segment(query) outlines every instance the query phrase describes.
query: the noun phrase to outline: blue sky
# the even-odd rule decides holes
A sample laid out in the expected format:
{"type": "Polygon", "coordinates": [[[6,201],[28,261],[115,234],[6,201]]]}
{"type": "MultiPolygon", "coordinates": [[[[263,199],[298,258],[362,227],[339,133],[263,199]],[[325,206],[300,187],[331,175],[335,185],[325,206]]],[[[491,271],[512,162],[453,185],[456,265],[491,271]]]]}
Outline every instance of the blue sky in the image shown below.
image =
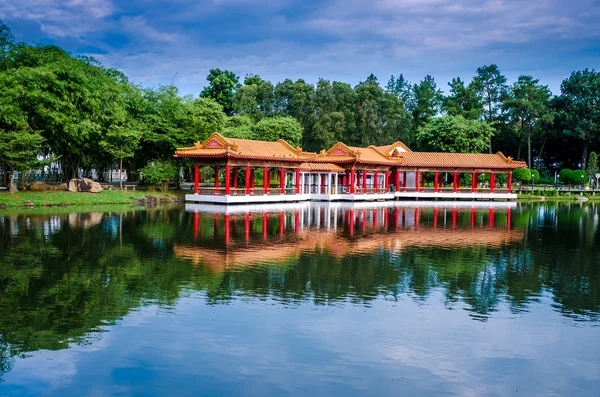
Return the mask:
{"type": "Polygon", "coordinates": [[[316,82],[319,77],[356,84],[373,72],[384,86],[390,75],[403,73],[411,82],[419,81],[427,74],[433,75],[441,88],[446,89],[448,81],[457,76],[470,81],[478,66],[495,62],[512,83],[520,74],[531,74],[558,94],[561,81],[572,71],[587,68],[600,69],[600,0],[327,0],[182,0],[160,1],[138,0],[1,0],[0,19],[9,25],[18,40],[33,43],[56,44],[76,54],[92,55],[108,66],[123,70],[134,82],[148,86],[156,86],[174,81],[183,93],[198,94],[206,82],[205,78],[211,68],[229,69],[241,76],[251,73],[275,82],[288,78],[316,82]]]}

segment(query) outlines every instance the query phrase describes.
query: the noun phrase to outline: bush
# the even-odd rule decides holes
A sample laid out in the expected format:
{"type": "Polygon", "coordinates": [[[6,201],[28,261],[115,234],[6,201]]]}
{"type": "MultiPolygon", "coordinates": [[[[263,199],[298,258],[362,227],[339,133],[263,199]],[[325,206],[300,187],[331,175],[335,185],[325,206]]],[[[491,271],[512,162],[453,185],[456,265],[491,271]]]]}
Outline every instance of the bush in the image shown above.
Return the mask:
{"type": "Polygon", "coordinates": [[[531,170],[531,174],[532,174],[534,178],[534,182],[539,182],[541,178],[540,177],[540,173],[536,170],[531,170]]]}
{"type": "Polygon", "coordinates": [[[559,179],[561,183],[567,184],[569,183],[569,179],[570,175],[573,171],[570,169],[564,168],[566,169],[561,169],[559,172],[559,179]]]}
{"type": "Polygon", "coordinates": [[[521,168],[514,171],[513,172],[513,178],[518,181],[523,182],[530,182],[531,180],[532,171],[527,168],[521,168]]]}
{"type": "Polygon", "coordinates": [[[582,170],[575,170],[570,173],[569,178],[569,183],[572,185],[580,185],[586,181],[585,174],[582,170]]]}
{"type": "Polygon", "coordinates": [[[156,185],[160,185],[162,191],[167,191],[169,182],[174,181],[176,173],[176,167],[172,164],[167,162],[153,161],[143,168],[139,170],[142,179],[152,190],[156,185]]]}

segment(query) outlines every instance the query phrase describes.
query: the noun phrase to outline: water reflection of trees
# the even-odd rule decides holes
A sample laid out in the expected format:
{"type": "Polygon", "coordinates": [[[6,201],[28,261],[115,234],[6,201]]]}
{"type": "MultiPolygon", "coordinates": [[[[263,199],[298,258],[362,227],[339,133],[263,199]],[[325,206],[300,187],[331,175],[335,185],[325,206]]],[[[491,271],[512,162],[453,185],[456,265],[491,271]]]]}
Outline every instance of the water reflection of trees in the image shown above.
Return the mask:
{"type": "MultiPolygon", "coordinates": [[[[443,293],[447,307],[465,307],[474,319],[485,320],[504,303],[515,313],[526,311],[543,294],[551,295],[557,309],[564,315],[580,320],[597,320],[600,310],[600,269],[598,261],[598,218],[596,206],[520,206],[511,213],[513,228],[525,231],[521,240],[498,246],[480,245],[455,247],[415,246],[396,251],[385,248],[339,256],[320,248],[305,250],[284,260],[230,271],[218,271],[175,256],[174,244],[187,244],[194,247],[200,240],[206,249],[212,246],[223,250],[222,242],[214,234],[214,218],[200,215],[198,240],[194,241],[194,215],[177,210],[142,211],[127,213],[97,213],[48,216],[0,216],[0,336],[0,373],[10,370],[14,356],[41,349],[55,350],[92,341],[103,327],[112,324],[133,309],[146,304],[172,305],[181,295],[201,290],[209,303],[220,304],[240,295],[263,299],[268,298],[292,305],[308,300],[318,304],[337,304],[343,302],[368,305],[380,295],[392,300],[406,295],[425,303],[435,290],[443,293]]],[[[263,240],[261,226],[255,221],[248,245],[263,240]]],[[[460,215],[456,233],[469,226],[468,216],[460,215]]],[[[268,236],[280,236],[275,218],[269,225],[268,236]]],[[[431,222],[431,215],[426,208],[421,227],[431,222]]],[[[296,237],[291,233],[283,238],[292,245],[296,237]]]]}

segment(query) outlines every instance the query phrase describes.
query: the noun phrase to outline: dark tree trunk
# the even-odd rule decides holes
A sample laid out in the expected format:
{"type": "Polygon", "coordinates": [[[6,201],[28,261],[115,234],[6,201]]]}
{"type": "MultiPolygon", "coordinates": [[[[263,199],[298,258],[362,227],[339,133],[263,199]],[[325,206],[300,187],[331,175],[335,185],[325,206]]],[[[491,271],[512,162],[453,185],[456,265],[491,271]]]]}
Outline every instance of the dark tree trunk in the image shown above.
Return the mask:
{"type": "Polygon", "coordinates": [[[582,170],[586,170],[588,155],[589,143],[586,139],[584,142],[582,157],[581,163],[582,165],[582,170]]]}

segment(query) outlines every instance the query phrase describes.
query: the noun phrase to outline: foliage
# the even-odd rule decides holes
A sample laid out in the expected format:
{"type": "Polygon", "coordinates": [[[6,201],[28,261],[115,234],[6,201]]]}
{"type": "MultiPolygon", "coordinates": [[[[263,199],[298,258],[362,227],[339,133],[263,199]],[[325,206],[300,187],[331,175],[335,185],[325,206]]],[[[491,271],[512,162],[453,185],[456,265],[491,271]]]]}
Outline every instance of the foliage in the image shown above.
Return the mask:
{"type": "Polygon", "coordinates": [[[597,181],[596,176],[597,173],[598,175],[598,156],[595,152],[591,152],[588,159],[587,165],[587,169],[586,169],[588,177],[590,180],[597,181]]]}
{"type": "Polygon", "coordinates": [[[275,141],[279,139],[283,139],[291,145],[295,146],[299,145],[302,138],[302,127],[293,117],[275,117],[273,118],[266,118],[258,122],[253,128],[254,133],[258,139],[268,141],[275,141]]]}
{"type": "Polygon", "coordinates": [[[444,98],[443,110],[452,116],[462,116],[467,119],[478,120],[483,112],[483,102],[476,83],[473,81],[467,87],[465,84],[460,78],[453,78],[451,82],[447,84],[450,86],[450,95],[444,98]]]}
{"type": "Polygon", "coordinates": [[[559,172],[559,179],[561,182],[566,184],[569,183],[569,179],[572,172],[574,172],[570,169],[566,168],[565,169],[561,169],[559,172]]]}
{"type": "Polygon", "coordinates": [[[211,69],[207,78],[209,85],[202,90],[200,96],[204,98],[211,98],[221,105],[226,114],[231,115],[233,111],[233,99],[236,92],[240,86],[239,82],[239,78],[234,72],[226,70],[221,71],[218,67],[217,69],[211,69]]]}
{"type": "Polygon", "coordinates": [[[532,172],[530,169],[526,168],[520,168],[513,171],[513,178],[518,181],[523,182],[531,182],[532,176],[532,172]]]}
{"type": "Polygon", "coordinates": [[[224,128],[222,132],[225,137],[244,139],[257,139],[257,135],[253,130],[254,125],[254,121],[249,116],[241,115],[238,115],[227,118],[224,128]]]}
{"type": "Polygon", "coordinates": [[[540,174],[537,170],[533,169],[531,171],[533,181],[536,182],[540,182],[540,174]]]}
{"type": "Polygon", "coordinates": [[[582,170],[574,170],[569,176],[569,183],[572,185],[580,185],[586,182],[586,173],[582,170]]]}
{"type": "Polygon", "coordinates": [[[161,190],[165,192],[168,190],[168,184],[174,180],[176,175],[176,167],[171,163],[162,161],[153,161],[140,170],[140,173],[144,182],[152,187],[157,185],[161,185],[161,190]]]}
{"type": "Polygon", "coordinates": [[[421,146],[425,149],[431,151],[438,151],[458,153],[479,153],[487,149],[490,137],[493,135],[494,129],[485,122],[477,120],[467,120],[462,115],[455,116],[447,115],[435,119],[419,130],[417,134],[417,139],[421,142],[421,146]]]}
{"type": "Polygon", "coordinates": [[[9,187],[11,192],[15,191],[13,180],[13,174],[15,170],[24,170],[39,165],[37,155],[39,152],[44,139],[38,134],[25,131],[6,131],[0,129],[0,162],[9,173],[9,187]]]}
{"type": "MultiPolygon", "coordinates": [[[[483,114],[488,123],[494,126],[499,112],[500,111],[502,102],[501,99],[506,90],[506,77],[501,74],[499,68],[495,64],[479,67],[476,72],[477,73],[473,81],[474,86],[481,97],[485,105],[483,114]]],[[[492,141],[490,137],[489,148],[489,153],[492,153],[492,141]]]]}
{"type": "Polygon", "coordinates": [[[435,116],[440,112],[443,101],[443,95],[440,89],[437,88],[434,78],[428,75],[420,83],[412,85],[412,95],[407,105],[409,110],[412,114],[413,122],[413,128],[418,129],[422,127],[430,121],[435,116]]]}

